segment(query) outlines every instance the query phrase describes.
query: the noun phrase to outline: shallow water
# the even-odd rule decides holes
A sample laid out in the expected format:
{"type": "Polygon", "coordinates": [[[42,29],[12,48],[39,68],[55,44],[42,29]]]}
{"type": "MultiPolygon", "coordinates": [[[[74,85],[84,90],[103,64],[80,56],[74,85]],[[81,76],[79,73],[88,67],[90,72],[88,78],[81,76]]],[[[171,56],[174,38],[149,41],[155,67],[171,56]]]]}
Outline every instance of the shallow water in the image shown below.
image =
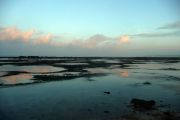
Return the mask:
{"type": "Polygon", "coordinates": [[[120,60],[115,59],[111,60],[113,59],[94,59],[90,61],[100,62],[113,63],[120,63],[120,60]]]}
{"type": "Polygon", "coordinates": [[[60,67],[55,67],[47,65],[41,65],[27,66],[22,66],[8,65],[3,65],[1,66],[0,67],[0,71],[23,71],[35,73],[44,73],[53,72],[66,70],[64,68],[60,67]]]}
{"type": "Polygon", "coordinates": [[[23,83],[32,83],[35,81],[31,80],[33,76],[29,74],[18,74],[20,75],[15,75],[3,77],[1,77],[1,79],[0,83],[2,84],[2,82],[5,86],[6,84],[11,85],[12,83],[12,85],[21,83],[25,84],[23,83]]]}
{"type": "MultiPolygon", "coordinates": [[[[82,77],[70,80],[49,82],[44,83],[27,85],[23,86],[3,87],[0,88],[0,120],[17,120],[21,119],[26,120],[36,120],[40,119],[47,120],[93,120],[97,119],[99,120],[108,119],[106,120],[117,118],[125,114],[131,113],[132,109],[128,106],[130,101],[134,98],[138,98],[148,100],[156,100],[157,106],[164,105],[163,109],[171,110],[173,111],[180,112],[180,80],[177,78],[180,78],[179,70],[158,70],[163,67],[180,69],[179,65],[180,63],[172,63],[165,65],[157,62],[155,63],[135,64],[136,68],[134,69],[110,68],[112,69],[104,68],[87,68],[88,72],[99,73],[108,73],[104,76],[94,77],[82,77]],[[151,84],[147,85],[143,82],[150,82],[151,84]],[[110,94],[105,94],[106,90],[110,92],[110,94]]],[[[30,79],[24,73],[25,77],[20,77],[20,79],[25,80],[30,79]]],[[[15,77],[11,76],[14,79],[22,74],[15,77]]],[[[76,74],[76,72],[72,72],[72,74],[76,74]]],[[[53,73],[56,74],[63,74],[61,73],[53,73]]]]}
{"type": "Polygon", "coordinates": [[[69,63],[57,63],[54,65],[88,65],[88,63],[83,63],[71,62],[73,63],[67,62],[69,63]]]}
{"type": "Polygon", "coordinates": [[[33,74],[44,74],[48,73],[47,74],[52,72],[56,72],[66,70],[65,68],[60,67],[56,67],[45,65],[38,66],[40,65],[32,66],[23,66],[7,65],[4,65],[0,66],[0,76],[3,76],[1,77],[0,78],[0,84],[9,85],[18,84],[22,83],[23,84],[28,83],[32,83],[35,81],[31,79],[33,78],[33,74]],[[6,75],[8,71],[19,71],[21,72],[19,74],[15,75],[7,75],[6,77],[6,75]],[[23,73],[21,73],[22,72],[30,72],[25,74],[23,73]]]}
{"type": "Polygon", "coordinates": [[[25,119],[29,120],[33,118],[39,119],[52,120],[59,119],[63,120],[78,119],[96,119],[109,118],[113,117],[117,117],[121,115],[126,114],[131,111],[127,106],[129,102],[132,98],[151,99],[158,101],[162,100],[166,104],[172,103],[170,109],[180,111],[178,107],[180,98],[173,89],[166,89],[166,87],[162,87],[157,84],[155,84],[148,86],[131,86],[137,82],[141,83],[143,80],[125,78],[121,78],[115,75],[110,75],[105,77],[98,77],[90,78],[94,80],[89,82],[88,78],[80,78],[69,81],[53,82],[25,86],[21,86],[8,88],[1,88],[0,93],[1,96],[0,103],[3,118],[15,119],[25,119]],[[111,93],[110,95],[104,94],[103,91],[110,91],[111,93]],[[104,113],[104,111],[108,111],[111,113],[104,113]]]}

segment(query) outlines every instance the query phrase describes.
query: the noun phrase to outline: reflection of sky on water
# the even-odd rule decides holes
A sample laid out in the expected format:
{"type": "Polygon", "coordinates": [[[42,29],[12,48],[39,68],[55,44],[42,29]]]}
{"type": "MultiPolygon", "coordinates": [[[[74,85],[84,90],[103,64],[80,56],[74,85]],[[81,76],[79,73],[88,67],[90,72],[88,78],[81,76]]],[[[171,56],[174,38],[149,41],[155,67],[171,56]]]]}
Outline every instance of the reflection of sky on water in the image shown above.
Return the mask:
{"type": "Polygon", "coordinates": [[[123,77],[128,77],[129,76],[129,72],[126,70],[123,71],[118,74],[123,77]]]}
{"type": "Polygon", "coordinates": [[[171,90],[173,90],[178,94],[180,95],[180,83],[178,82],[176,82],[172,83],[174,82],[170,82],[168,83],[161,83],[158,85],[162,85],[160,86],[167,88],[171,90]]]}
{"type": "Polygon", "coordinates": [[[130,67],[131,66],[134,68],[149,69],[163,69],[161,68],[165,69],[170,68],[180,69],[180,62],[176,63],[166,63],[152,62],[147,62],[143,64],[135,64],[131,65],[130,63],[130,67]]]}
{"type": "Polygon", "coordinates": [[[84,70],[87,70],[91,73],[110,73],[110,70],[105,68],[88,68],[84,70]]]}
{"type": "Polygon", "coordinates": [[[0,72],[0,76],[2,76],[8,73],[6,72],[0,72]]]}
{"type": "Polygon", "coordinates": [[[64,68],[60,67],[56,67],[45,65],[41,66],[35,65],[37,66],[21,66],[7,65],[2,65],[1,67],[0,65],[0,70],[3,71],[24,71],[36,73],[37,72],[43,73],[50,72],[62,71],[65,70],[64,68]]]}
{"type": "Polygon", "coordinates": [[[38,66],[21,66],[7,65],[4,65],[0,66],[0,76],[4,75],[8,72],[3,72],[6,71],[21,71],[32,72],[28,74],[24,74],[12,75],[4,77],[0,77],[0,83],[7,84],[11,84],[26,83],[31,83],[34,81],[32,80],[31,80],[33,76],[31,73],[43,73],[54,72],[66,70],[64,68],[60,67],[55,67],[46,65],[40,66],[36,65],[38,66]]]}
{"type": "Polygon", "coordinates": [[[31,81],[32,75],[28,74],[20,74],[18,75],[14,75],[3,77],[0,78],[0,82],[4,84],[11,84],[26,83],[30,83],[34,81],[32,79],[31,81]]]}
{"type": "Polygon", "coordinates": [[[90,61],[96,62],[100,62],[113,63],[120,63],[120,60],[116,59],[111,60],[113,59],[94,59],[90,61]]]}
{"type": "Polygon", "coordinates": [[[87,68],[89,69],[85,69],[87,70],[91,73],[107,73],[116,74],[120,76],[121,77],[128,77],[129,75],[129,74],[128,70],[122,69],[117,68],[119,69],[113,69],[99,68],[87,68]]]}
{"type": "Polygon", "coordinates": [[[54,73],[51,75],[57,75],[61,76],[66,75],[79,75],[81,73],[79,72],[62,72],[60,73],[54,73]]]}
{"type": "Polygon", "coordinates": [[[83,63],[71,62],[73,63],[69,62],[67,63],[55,63],[55,65],[88,65],[88,63],[83,63]]]}
{"type": "Polygon", "coordinates": [[[97,77],[92,78],[96,81],[91,82],[87,82],[84,78],[78,78],[70,81],[52,82],[47,83],[24,86],[17,87],[1,88],[0,93],[1,97],[0,102],[1,107],[0,108],[1,112],[3,110],[7,113],[12,112],[10,117],[23,118],[29,120],[33,117],[40,119],[47,120],[51,119],[52,120],[59,119],[63,120],[78,119],[80,115],[82,119],[87,119],[91,118],[94,119],[107,118],[111,119],[111,116],[117,117],[126,114],[130,111],[130,107],[126,107],[132,98],[151,99],[155,100],[158,104],[161,99],[164,104],[171,103],[171,109],[176,110],[180,110],[180,109],[177,105],[179,104],[180,96],[176,95],[174,91],[167,89],[164,87],[158,86],[153,84],[149,86],[133,87],[128,84],[130,84],[138,82],[142,82],[142,80],[134,79],[125,79],[116,75],[107,75],[109,76],[97,77]],[[109,95],[104,94],[104,91],[109,91],[112,93],[109,95]],[[106,114],[103,112],[107,110],[110,111],[110,114],[106,114]],[[88,109],[93,110],[89,112],[88,109]]]}
{"type": "MultiPolygon", "coordinates": [[[[171,79],[167,80],[164,78],[170,76],[178,76],[179,71],[163,70],[155,70],[143,69],[146,68],[156,68],[158,69],[168,67],[174,67],[178,68],[178,64],[159,65],[155,65],[159,63],[155,63],[148,65],[146,64],[136,64],[138,69],[128,69],[114,68],[110,69],[102,68],[88,68],[87,70],[92,73],[108,73],[108,75],[99,77],[91,77],[92,80],[88,81],[83,77],[71,80],[65,81],[47,82],[49,83],[36,84],[25,86],[12,87],[4,88],[0,88],[0,111],[6,111],[4,114],[9,117],[13,119],[13,118],[30,120],[34,118],[46,120],[54,120],[59,119],[63,120],[78,119],[80,115],[82,119],[104,119],[111,118],[111,116],[117,117],[126,114],[131,111],[127,106],[132,98],[139,98],[148,100],[152,99],[156,101],[158,106],[161,99],[164,104],[171,104],[171,110],[180,111],[179,105],[180,97],[180,81],[171,79]],[[112,93],[110,95],[104,94],[104,91],[108,91],[112,93]],[[150,82],[150,85],[144,85],[143,82],[150,82]],[[110,113],[108,114],[104,113],[107,109],[110,113]],[[8,113],[12,113],[10,117],[8,113]],[[89,108],[92,111],[88,111],[89,108]]],[[[21,83],[26,82],[33,82],[29,80],[32,78],[31,74],[19,74],[5,77],[1,77],[0,79],[7,84],[21,83]]],[[[50,67],[30,66],[29,68],[26,66],[22,67],[18,66],[10,66],[6,66],[7,70],[28,70],[39,72],[40,71],[44,73],[51,71],[60,71],[59,68],[54,67],[50,67]]],[[[79,72],[66,72],[62,73],[48,73],[53,75],[74,74],[79,74],[79,72]]]]}
{"type": "MultiPolygon", "coordinates": [[[[151,82],[155,82],[153,81],[164,78],[160,76],[171,76],[180,77],[179,70],[159,70],[157,69],[166,68],[175,68],[179,69],[179,63],[172,63],[164,64],[156,62],[148,62],[144,64],[135,64],[131,65],[134,66],[140,69],[126,69],[116,68],[118,67],[108,69],[108,68],[89,68],[85,69],[87,70],[91,73],[101,73],[114,74],[124,78],[134,79],[151,80],[151,82]],[[155,69],[150,69],[153,68],[155,69]]],[[[1,76],[7,73],[2,71],[25,71],[35,73],[46,73],[49,75],[61,75],[70,74],[77,75],[80,73],[78,72],[72,72],[54,73],[47,73],[50,72],[55,72],[65,70],[64,68],[60,67],[55,67],[46,65],[38,66],[21,66],[7,65],[4,65],[0,66],[0,74],[1,76]]],[[[13,77],[17,80],[14,80],[14,81],[23,82],[26,78],[29,79],[26,74],[26,76],[25,77],[22,73],[22,78],[21,80],[21,75],[11,76],[7,76],[4,80],[4,81],[7,80],[6,84],[7,83],[14,83],[8,81],[12,81],[13,77]]],[[[78,64],[84,64],[82,63],[77,63],[78,64]]],[[[32,76],[33,75],[28,75],[30,76],[32,76]]],[[[77,64],[75,63],[73,63],[73,64],[77,64]]],[[[68,64],[67,62],[66,64],[68,64]]],[[[69,64],[71,64],[70,62],[69,64]]]]}

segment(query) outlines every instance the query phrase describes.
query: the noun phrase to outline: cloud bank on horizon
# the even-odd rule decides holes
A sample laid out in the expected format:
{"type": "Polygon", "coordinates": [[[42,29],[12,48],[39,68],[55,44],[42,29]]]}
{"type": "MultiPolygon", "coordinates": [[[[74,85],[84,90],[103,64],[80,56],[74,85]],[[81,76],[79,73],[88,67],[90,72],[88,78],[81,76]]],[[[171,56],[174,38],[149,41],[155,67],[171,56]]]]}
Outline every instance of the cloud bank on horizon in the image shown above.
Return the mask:
{"type": "MultiPolygon", "coordinates": [[[[64,53],[68,50],[72,49],[78,49],[86,51],[82,56],[87,56],[89,55],[85,55],[88,50],[92,50],[93,52],[89,54],[92,56],[95,51],[99,50],[101,51],[99,54],[106,56],[106,54],[102,54],[103,51],[108,51],[116,53],[115,56],[117,56],[117,52],[124,56],[127,54],[122,54],[128,52],[128,49],[126,50],[126,47],[132,47],[133,49],[129,49],[130,50],[134,50],[132,42],[133,43],[136,43],[136,40],[140,38],[140,39],[144,38],[148,39],[149,38],[164,38],[170,37],[170,38],[174,37],[178,39],[180,38],[180,26],[178,26],[180,22],[179,21],[172,23],[160,27],[157,29],[168,29],[168,31],[161,31],[155,32],[132,34],[127,35],[122,35],[115,37],[111,37],[100,34],[96,34],[85,39],[81,38],[64,38],[67,36],[55,35],[51,33],[45,33],[41,31],[35,30],[37,29],[32,29],[24,31],[16,27],[1,27],[0,30],[0,42],[4,43],[13,44],[14,42],[18,43],[15,45],[19,46],[24,45],[31,47],[36,46],[36,48],[45,49],[49,49],[58,48],[56,51],[61,50],[61,48],[65,49],[64,53]],[[46,46],[45,48],[42,46],[46,46]],[[63,40],[66,39],[66,41],[63,40]]],[[[174,44],[169,44],[171,45],[166,47],[169,47],[175,44],[175,50],[179,50],[178,48],[180,45],[174,42],[174,44]]],[[[44,54],[40,53],[43,55],[58,56],[59,55],[55,52],[55,54],[44,54]]],[[[166,41],[163,42],[159,43],[164,46],[164,45],[166,41]]],[[[157,41],[155,40],[153,45],[155,45],[157,41]]],[[[39,53],[34,55],[36,55],[41,54],[36,51],[33,51],[39,53]]],[[[73,52],[69,55],[73,56],[73,52]]],[[[152,47],[148,49],[155,49],[152,47]]],[[[170,48],[164,48],[168,50],[170,48]]],[[[134,55],[126,55],[128,56],[132,56],[134,55]]],[[[111,56],[112,55],[107,55],[107,56],[111,56]]],[[[9,49],[11,48],[7,48],[5,49],[9,49]]],[[[35,54],[31,54],[29,55],[33,55],[35,54]]],[[[62,55],[66,56],[66,54],[62,55]]],[[[136,46],[137,47],[140,45],[136,46]]]]}
{"type": "Polygon", "coordinates": [[[126,44],[130,42],[130,36],[126,35],[124,35],[116,37],[109,37],[101,34],[97,34],[90,37],[86,39],[73,39],[73,38],[67,41],[62,41],[62,36],[58,35],[54,35],[50,33],[45,33],[47,34],[38,31],[34,29],[32,30],[24,31],[16,27],[1,27],[0,30],[0,41],[16,41],[23,42],[27,44],[37,45],[40,44],[44,44],[52,46],[61,47],[65,47],[69,46],[87,48],[92,48],[108,47],[112,47],[112,49],[115,45],[117,47],[121,45],[122,44],[126,44]]]}

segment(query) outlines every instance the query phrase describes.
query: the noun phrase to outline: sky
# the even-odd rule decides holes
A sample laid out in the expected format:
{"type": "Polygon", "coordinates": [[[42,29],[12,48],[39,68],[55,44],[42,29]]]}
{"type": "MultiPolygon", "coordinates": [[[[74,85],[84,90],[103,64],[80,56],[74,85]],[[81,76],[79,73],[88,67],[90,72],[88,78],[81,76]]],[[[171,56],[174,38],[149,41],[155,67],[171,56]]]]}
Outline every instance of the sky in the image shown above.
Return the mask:
{"type": "Polygon", "coordinates": [[[27,55],[50,56],[124,56],[171,56],[176,55],[180,56],[180,0],[0,0],[0,56],[16,56],[27,55]]]}

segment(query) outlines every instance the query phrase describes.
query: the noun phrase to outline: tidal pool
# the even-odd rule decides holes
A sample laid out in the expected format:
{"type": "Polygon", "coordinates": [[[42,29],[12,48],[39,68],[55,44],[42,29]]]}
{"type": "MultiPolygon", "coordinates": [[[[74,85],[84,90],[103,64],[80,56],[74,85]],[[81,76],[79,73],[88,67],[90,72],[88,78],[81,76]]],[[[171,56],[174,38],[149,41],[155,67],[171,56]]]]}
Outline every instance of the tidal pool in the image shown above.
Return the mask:
{"type": "Polygon", "coordinates": [[[23,83],[23,84],[28,83],[32,83],[35,81],[31,80],[33,77],[31,74],[17,74],[19,75],[14,75],[2,77],[0,79],[0,84],[9,85],[13,85],[23,83]]]}
{"type": "Polygon", "coordinates": [[[34,83],[36,81],[32,80],[33,78],[33,74],[47,74],[55,72],[59,72],[65,70],[67,70],[61,67],[56,67],[45,65],[38,66],[40,65],[32,66],[23,66],[7,65],[3,65],[1,66],[0,67],[0,84],[7,85],[14,85],[30,83],[34,83]],[[16,71],[16,73],[15,74],[11,73],[8,74],[8,72],[12,71],[16,71]],[[26,72],[28,73],[23,73],[26,72]]]}
{"type": "Polygon", "coordinates": [[[57,63],[54,65],[88,65],[88,63],[84,63],[72,62],[73,63],[69,62],[67,63],[57,63]]]}
{"type": "Polygon", "coordinates": [[[0,71],[24,71],[34,73],[44,73],[53,72],[66,70],[64,68],[60,67],[55,67],[47,65],[40,65],[26,66],[22,66],[8,65],[3,65],[1,66],[0,67],[0,71]]]}

